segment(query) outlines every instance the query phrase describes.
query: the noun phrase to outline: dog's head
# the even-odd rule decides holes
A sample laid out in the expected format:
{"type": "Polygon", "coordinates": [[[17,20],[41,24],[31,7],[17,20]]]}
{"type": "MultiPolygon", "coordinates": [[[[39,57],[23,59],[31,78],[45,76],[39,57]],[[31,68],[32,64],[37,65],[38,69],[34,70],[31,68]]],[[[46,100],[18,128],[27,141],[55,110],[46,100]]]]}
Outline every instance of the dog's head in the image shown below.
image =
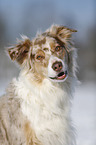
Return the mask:
{"type": "Polygon", "coordinates": [[[68,76],[70,70],[72,73],[73,62],[72,57],[70,51],[72,46],[70,41],[71,35],[74,32],[76,32],[76,30],[69,29],[63,26],[61,26],[53,25],[53,26],[44,33],[43,33],[32,40],[32,41],[27,38],[24,35],[22,41],[19,41],[18,44],[9,48],[8,49],[9,56],[10,56],[12,60],[16,60],[20,65],[22,68],[23,69],[27,70],[27,72],[31,72],[34,77],[34,79],[41,81],[42,80],[45,78],[47,78],[53,81],[60,82],[65,81],[68,76]]]}

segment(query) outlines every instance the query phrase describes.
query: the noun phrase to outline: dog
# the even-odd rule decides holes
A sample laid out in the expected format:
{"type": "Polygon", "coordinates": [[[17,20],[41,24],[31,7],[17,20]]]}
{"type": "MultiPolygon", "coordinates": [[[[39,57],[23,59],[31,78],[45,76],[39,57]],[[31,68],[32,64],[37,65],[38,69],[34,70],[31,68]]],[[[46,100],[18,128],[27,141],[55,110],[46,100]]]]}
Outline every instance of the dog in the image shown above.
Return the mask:
{"type": "Polygon", "coordinates": [[[20,67],[20,73],[18,79],[14,78],[6,90],[6,93],[0,97],[0,145],[75,145],[75,134],[74,127],[72,124],[70,112],[71,110],[71,102],[75,86],[77,81],[76,73],[77,63],[76,65],[77,50],[75,49],[71,39],[72,33],[77,31],[63,26],[53,25],[43,33],[37,35],[32,41],[26,36],[23,35],[21,40],[18,40],[16,45],[12,46],[7,49],[7,52],[11,59],[11,60],[16,62],[20,67]]]}

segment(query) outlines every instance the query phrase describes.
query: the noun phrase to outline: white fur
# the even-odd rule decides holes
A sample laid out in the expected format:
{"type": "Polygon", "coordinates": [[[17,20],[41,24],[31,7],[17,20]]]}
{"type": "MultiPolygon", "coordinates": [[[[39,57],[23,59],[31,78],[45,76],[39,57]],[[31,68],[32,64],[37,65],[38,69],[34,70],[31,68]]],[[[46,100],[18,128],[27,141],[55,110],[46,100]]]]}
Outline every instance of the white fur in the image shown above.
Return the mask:
{"type": "Polygon", "coordinates": [[[25,116],[27,116],[27,117],[31,123],[31,125],[35,132],[37,137],[41,142],[44,145],[74,145],[75,143],[73,131],[73,127],[69,124],[71,124],[70,113],[70,104],[71,106],[70,99],[69,89],[66,82],[63,86],[61,82],[60,84],[52,82],[48,79],[44,79],[42,84],[40,85],[36,84],[31,82],[30,79],[32,77],[29,73],[29,75],[26,74],[26,71],[21,72],[19,79],[17,80],[19,81],[15,80],[13,81],[16,89],[15,90],[15,94],[20,97],[22,106],[22,111],[25,116]]]}

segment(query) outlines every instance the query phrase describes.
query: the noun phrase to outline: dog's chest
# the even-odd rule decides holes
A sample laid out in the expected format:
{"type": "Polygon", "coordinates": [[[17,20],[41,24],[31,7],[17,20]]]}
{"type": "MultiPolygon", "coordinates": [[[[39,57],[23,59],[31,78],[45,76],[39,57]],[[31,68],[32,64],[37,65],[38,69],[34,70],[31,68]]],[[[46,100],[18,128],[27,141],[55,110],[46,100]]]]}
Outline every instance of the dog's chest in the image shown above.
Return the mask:
{"type": "Polygon", "coordinates": [[[63,145],[66,139],[67,133],[69,130],[69,129],[68,125],[69,121],[67,117],[68,109],[67,107],[65,110],[63,110],[55,106],[52,107],[49,103],[48,105],[50,106],[45,106],[40,102],[39,101],[41,100],[37,100],[35,99],[33,103],[29,104],[25,103],[27,102],[22,102],[22,111],[24,115],[26,115],[31,124],[32,129],[34,130],[38,139],[45,145],[52,145],[50,144],[57,145],[63,145]],[[57,113],[56,111],[57,109],[57,113]]]}
{"type": "MultiPolygon", "coordinates": [[[[63,145],[66,139],[67,133],[69,130],[68,124],[69,122],[68,118],[62,114],[58,115],[48,110],[43,106],[39,106],[38,109],[34,107],[25,106],[25,104],[22,104],[23,110],[22,110],[24,114],[25,115],[26,115],[31,124],[30,124],[36,135],[38,139],[42,144],[51,145],[51,144],[54,145],[63,145]]],[[[61,113],[63,113],[62,111],[61,113]]]]}
{"type": "MultiPolygon", "coordinates": [[[[28,120],[38,139],[43,145],[67,145],[68,141],[69,143],[70,134],[68,133],[70,129],[69,125],[69,121],[70,122],[68,117],[69,115],[69,104],[67,93],[66,93],[60,88],[55,87],[51,86],[51,87],[46,89],[47,86],[45,84],[38,92],[38,89],[34,88],[30,91],[23,85],[21,84],[22,87],[18,88],[21,90],[17,91],[21,93],[17,95],[20,96],[20,94],[22,99],[21,106],[22,112],[28,119],[28,120]],[[50,89],[51,88],[53,89],[50,89]],[[65,102],[67,103],[64,103],[65,102]]],[[[49,85],[51,84],[46,84],[49,85]]]]}

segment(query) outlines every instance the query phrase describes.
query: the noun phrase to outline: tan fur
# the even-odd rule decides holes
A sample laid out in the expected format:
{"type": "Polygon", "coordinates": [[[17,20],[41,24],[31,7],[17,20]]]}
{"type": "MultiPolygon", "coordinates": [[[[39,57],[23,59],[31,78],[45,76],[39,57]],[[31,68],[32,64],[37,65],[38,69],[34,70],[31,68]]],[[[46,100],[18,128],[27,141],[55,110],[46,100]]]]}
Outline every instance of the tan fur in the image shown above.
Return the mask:
{"type": "MultiPolygon", "coordinates": [[[[77,31],[70,29],[69,29],[63,26],[59,26],[55,25],[56,26],[53,26],[44,33],[38,36],[31,41],[28,37],[23,36],[21,40],[17,44],[13,46],[8,48],[8,53],[10,57],[13,61],[17,61],[21,68],[21,72],[18,81],[14,80],[10,84],[6,91],[5,95],[0,97],[0,145],[47,145],[41,142],[40,137],[41,139],[43,135],[43,131],[42,134],[41,133],[39,140],[37,136],[38,133],[38,129],[35,127],[31,125],[33,125],[31,121],[32,119],[30,115],[31,110],[34,105],[35,104],[36,105],[33,113],[34,113],[37,106],[41,105],[40,108],[38,106],[37,110],[40,109],[41,113],[42,114],[41,118],[45,119],[46,121],[47,122],[49,120],[49,125],[51,121],[52,114],[49,113],[50,107],[51,106],[53,102],[53,108],[51,109],[55,109],[54,108],[56,104],[58,109],[58,101],[54,104],[55,99],[52,103],[49,99],[49,110],[46,111],[46,106],[41,97],[41,101],[40,98],[38,99],[38,95],[41,95],[45,100],[44,99],[45,103],[47,99],[46,96],[43,96],[43,90],[42,86],[47,88],[44,88],[44,95],[50,96],[54,98],[54,94],[60,97],[63,97],[62,96],[64,90],[62,90],[63,86],[63,85],[56,83],[51,83],[51,82],[48,75],[48,66],[51,54],[53,58],[58,58],[57,61],[65,61],[63,58],[67,59],[67,55],[69,56],[70,60],[68,65],[69,69],[69,73],[71,74],[71,78],[76,75],[75,74],[73,55],[73,52],[69,51],[67,51],[71,49],[68,45],[68,43],[72,33],[77,31]],[[34,103],[29,101],[33,99],[34,99],[36,96],[38,101],[34,103]],[[59,46],[61,50],[56,52],[56,47],[59,46]],[[37,94],[35,95],[31,94],[34,92],[28,91],[32,89],[37,94]],[[28,117],[28,116],[24,114],[23,109],[25,109],[25,112],[29,115],[29,119],[28,117]],[[61,96],[59,96],[59,94],[57,90],[61,91],[61,96]],[[47,90],[49,86],[53,86],[50,88],[48,93],[47,90]],[[29,105],[32,103],[34,104],[30,107],[27,105],[29,105]],[[22,92],[22,83],[24,87],[22,92]],[[44,78],[45,80],[45,84],[43,84],[44,78]],[[58,89],[57,86],[62,87],[58,89]],[[23,97],[25,100],[25,102],[23,102],[23,97]],[[47,121],[46,118],[48,116],[48,120],[47,121]],[[37,133],[36,135],[36,130],[34,129],[37,129],[37,133]],[[26,110],[27,109],[25,108],[30,109],[30,110],[26,110]],[[43,108],[45,110],[41,111],[43,108]],[[48,83],[49,85],[48,87],[47,85],[48,83]],[[53,97],[51,93],[53,93],[53,97]],[[24,104],[23,108],[22,104],[24,104]],[[28,96],[24,95],[27,94],[28,96]],[[44,118],[43,117],[44,114],[44,118]]],[[[55,145],[59,144],[55,142],[55,144],[51,144],[50,139],[50,137],[52,142],[52,140],[54,135],[56,135],[59,137],[58,129],[57,131],[57,135],[53,130],[52,132],[52,137],[49,133],[48,139],[49,143],[48,145],[55,145]]],[[[59,121],[62,117],[58,115],[52,118],[52,122],[53,121],[59,122],[59,121]],[[57,120],[55,119],[58,118],[57,120]]],[[[68,85],[65,90],[65,97],[67,96],[66,89],[71,87],[70,82],[70,78],[68,83],[64,83],[68,85]]],[[[44,134],[46,136],[46,132],[48,133],[52,129],[49,129],[46,127],[44,134]]],[[[59,107],[60,111],[63,105],[62,102],[63,99],[61,98],[61,102],[62,106],[59,107]]],[[[62,145],[63,138],[61,142],[61,140],[59,141],[60,145],[62,145]]],[[[56,115],[56,111],[53,115],[53,116],[56,115]]],[[[38,120],[40,119],[36,116],[38,120]]],[[[58,128],[59,129],[58,123],[57,125],[58,128]]],[[[66,121],[69,117],[65,120],[66,123],[66,121]]],[[[53,123],[53,127],[54,129],[54,125],[53,123]]],[[[44,127],[42,124],[42,128],[44,127]]],[[[65,131],[65,135],[66,137],[66,133],[65,131]]],[[[63,137],[63,133],[61,133],[62,135],[63,137]]],[[[70,90],[68,93],[71,92],[70,90]]],[[[66,107],[66,103],[65,106],[63,107],[66,107]]],[[[43,122],[46,124],[44,121],[43,122]]],[[[62,131],[62,126],[61,129],[62,131]]],[[[66,126],[65,129],[66,131],[66,126]]]]}
{"type": "Polygon", "coordinates": [[[26,142],[23,132],[23,125],[26,119],[21,112],[20,107],[20,105],[19,100],[12,97],[9,97],[9,96],[7,93],[6,96],[1,97],[0,100],[0,145],[16,145],[20,144],[24,142],[26,142]]]}
{"type": "Polygon", "coordinates": [[[31,123],[27,122],[24,127],[24,130],[27,141],[27,145],[41,145],[40,141],[38,140],[36,136],[34,131],[31,129],[30,124],[31,123]]]}
{"type": "Polygon", "coordinates": [[[41,145],[36,136],[34,132],[30,126],[30,124],[26,117],[22,114],[21,109],[20,101],[15,95],[13,98],[14,93],[12,89],[11,91],[11,87],[14,88],[13,84],[10,84],[10,87],[8,89],[8,93],[4,96],[0,97],[0,145],[31,145],[41,145]]]}

